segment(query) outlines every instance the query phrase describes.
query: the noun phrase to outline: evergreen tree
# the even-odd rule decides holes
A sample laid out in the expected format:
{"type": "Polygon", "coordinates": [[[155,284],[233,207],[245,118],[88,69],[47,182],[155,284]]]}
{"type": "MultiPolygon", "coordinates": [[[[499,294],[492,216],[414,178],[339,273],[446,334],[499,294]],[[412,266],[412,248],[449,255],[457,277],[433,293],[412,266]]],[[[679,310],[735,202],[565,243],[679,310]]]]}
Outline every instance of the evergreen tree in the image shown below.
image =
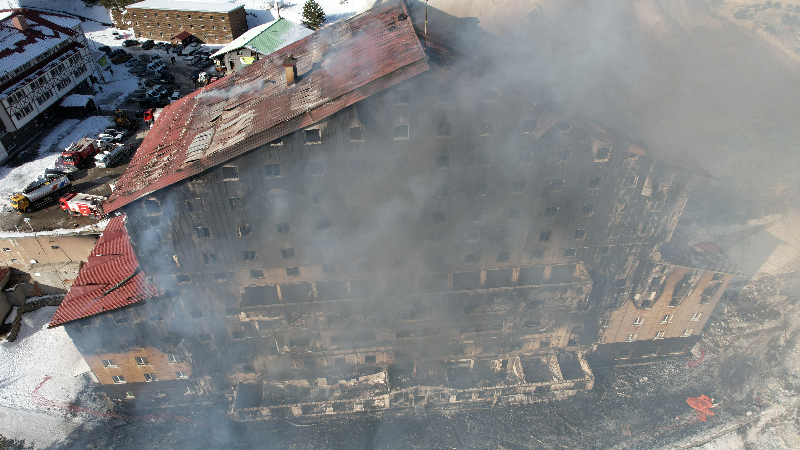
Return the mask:
{"type": "Polygon", "coordinates": [[[307,0],[303,8],[302,17],[303,19],[301,23],[310,29],[315,30],[321,27],[326,21],[325,14],[321,6],[314,0],[307,0]]]}

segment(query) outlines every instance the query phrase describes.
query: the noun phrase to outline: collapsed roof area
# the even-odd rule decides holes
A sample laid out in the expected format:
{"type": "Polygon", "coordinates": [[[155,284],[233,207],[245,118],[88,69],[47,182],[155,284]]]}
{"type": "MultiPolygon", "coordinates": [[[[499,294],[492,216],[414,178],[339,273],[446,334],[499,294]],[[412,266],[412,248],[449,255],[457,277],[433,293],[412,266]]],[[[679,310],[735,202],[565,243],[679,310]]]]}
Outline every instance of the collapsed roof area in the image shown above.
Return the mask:
{"type": "Polygon", "coordinates": [[[164,109],[161,117],[143,142],[113,193],[102,206],[106,214],[148,194],[199,173],[292,132],[308,126],[388,87],[428,70],[429,64],[404,2],[398,2],[378,6],[351,19],[333,24],[193,93],[164,109]],[[288,84],[283,62],[290,55],[296,59],[297,83],[288,84]]]}

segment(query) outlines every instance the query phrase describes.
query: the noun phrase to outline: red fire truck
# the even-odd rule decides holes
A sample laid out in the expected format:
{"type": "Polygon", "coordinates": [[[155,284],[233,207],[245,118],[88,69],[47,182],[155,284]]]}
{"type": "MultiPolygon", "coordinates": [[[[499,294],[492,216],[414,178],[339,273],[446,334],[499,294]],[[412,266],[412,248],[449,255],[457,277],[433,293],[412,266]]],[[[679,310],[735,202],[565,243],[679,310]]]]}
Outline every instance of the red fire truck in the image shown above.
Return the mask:
{"type": "Polygon", "coordinates": [[[98,207],[101,202],[106,199],[105,197],[79,193],[70,193],[60,198],[59,203],[62,209],[66,211],[71,215],[76,216],[89,216],[98,218],[101,217],[100,211],[98,207]]]}
{"type": "Polygon", "coordinates": [[[93,161],[92,157],[96,152],[98,148],[93,139],[85,138],[71,145],[62,152],[62,159],[66,169],[76,169],[88,162],[93,161]]]}

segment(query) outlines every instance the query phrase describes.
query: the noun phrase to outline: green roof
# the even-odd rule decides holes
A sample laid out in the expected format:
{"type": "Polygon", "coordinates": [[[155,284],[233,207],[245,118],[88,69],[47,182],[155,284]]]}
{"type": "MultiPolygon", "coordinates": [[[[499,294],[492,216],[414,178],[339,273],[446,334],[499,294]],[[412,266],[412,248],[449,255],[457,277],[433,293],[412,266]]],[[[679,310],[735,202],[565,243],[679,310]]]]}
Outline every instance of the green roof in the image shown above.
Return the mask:
{"type": "Polygon", "coordinates": [[[245,47],[263,54],[268,55],[285,46],[310,35],[312,31],[298,24],[282,18],[275,21],[252,28],[214,54],[213,56],[221,55],[245,47]]]}

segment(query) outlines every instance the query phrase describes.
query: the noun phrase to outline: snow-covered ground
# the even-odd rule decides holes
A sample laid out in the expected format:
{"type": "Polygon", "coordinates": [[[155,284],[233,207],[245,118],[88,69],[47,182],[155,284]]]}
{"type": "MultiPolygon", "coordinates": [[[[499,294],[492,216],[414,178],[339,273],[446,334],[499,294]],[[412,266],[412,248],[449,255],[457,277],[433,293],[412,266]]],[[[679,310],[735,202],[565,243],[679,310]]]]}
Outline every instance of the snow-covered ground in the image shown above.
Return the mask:
{"type": "Polygon", "coordinates": [[[53,168],[56,160],[61,151],[72,143],[86,136],[96,137],[98,133],[112,124],[111,118],[103,116],[93,116],[84,120],[70,119],[65,120],[51,130],[42,140],[40,145],[37,159],[17,167],[0,167],[0,203],[5,204],[10,195],[21,190],[33,180],[44,173],[45,169],[53,168]]]}
{"type": "Polygon", "coordinates": [[[0,342],[0,369],[3,379],[0,395],[0,432],[7,437],[17,437],[44,447],[74,429],[70,420],[64,416],[64,410],[53,403],[66,404],[72,402],[85,384],[84,377],[74,375],[83,359],[62,326],[47,330],[47,325],[57,307],[46,307],[23,315],[21,330],[15,342],[0,342]],[[17,413],[6,408],[31,412],[40,419],[25,426],[9,419],[17,413]],[[49,375],[50,379],[38,390],[39,397],[33,394],[37,386],[49,375]],[[40,422],[48,426],[33,426],[40,422]]]}

